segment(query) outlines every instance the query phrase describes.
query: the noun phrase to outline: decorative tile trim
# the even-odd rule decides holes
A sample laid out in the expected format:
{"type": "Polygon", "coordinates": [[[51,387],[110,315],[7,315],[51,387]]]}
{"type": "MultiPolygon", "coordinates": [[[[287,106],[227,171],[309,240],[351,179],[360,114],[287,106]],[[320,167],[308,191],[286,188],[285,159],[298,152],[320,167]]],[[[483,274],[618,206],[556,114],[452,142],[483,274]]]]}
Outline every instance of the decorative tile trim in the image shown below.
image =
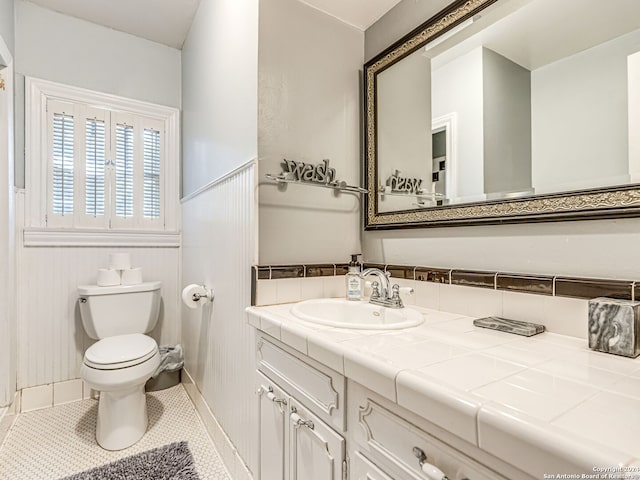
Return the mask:
{"type": "Polygon", "coordinates": [[[285,266],[280,266],[270,266],[270,279],[298,278],[305,277],[305,265],[295,265],[285,266]]]}
{"type": "Polygon", "coordinates": [[[344,263],[340,264],[335,264],[335,275],[345,275],[348,273],[348,269],[349,267],[348,263],[344,263]]]}
{"type": "Polygon", "coordinates": [[[414,279],[414,268],[410,266],[391,265],[387,265],[384,270],[390,273],[393,278],[409,279],[412,280],[414,279]]]}
{"type": "MultiPolygon", "coordinates": [[[[386,271],[386,267],[388,267],[384,264],[374,263],[365,263],[361,266],[364,268],[377,268],[381,270],[386,271]]],[[[411,267],[406,267],[409,268],[411,267]]]]}
{"type": "Polygon", "coordinates": [[[497,273],[495,272],[478,271],[468,270],[451,270],[450,277],[450,283],[456,285],[469,286],[494,289],[496,288],[496,279],[497,273]]]}
{"type": "Polygon", "coordinates": [[[306,273],[305,277],[313,277],[332,276],[336,274],[336,264],[319,264],[315,265],[306,265],[306,273]]]}
{"type": "Polygon", "coordinates": [[[271,278],[271,267],[267,267],[257,266],[259,267],[254,267],[254,272],[257,272],[257,279],[262,280],[270,280],[271,278]]]}
{"type": "MultiPolygon", "coordinates": [[[[587,299],[605,297],[628,300],[640,300],[640,292],[636,295],[636,287],[640,285],[640,281],[556,276],[459,269],[448,269],[436,267],[388,264],[364,263],[362,268],[378,268],[391,274],[392,278],[484,288],[521,293],[587,299]]],[[[286,265],[270,266],[253,266],[252,271],[252,305],[254,305],[258,280],[342,276],[348,272],[348,263],[334,264],[286,265]]]]}
{"type": "Polygon", "coordinates": [[[637,282],[629,281],[608,280],[580,278],[555,277],[555,292],[556,296],[572,297],[577,298],[590,298],[605,297],[626,300],[634,300],[634,284],[637,282]]]}
{"type": "Polygon", "coordinates": [[[413,280],[438,283],[450,284],[451,280],[451,269],[444,269],[425,267],[417,266],[413,268],[414,274],[413,280]]]}
{"type": "MultiPolygon", "coordinates": [[[[291,265],[261,266],[252,266],[252,277],[257,280],[270,280],[290,278],[299,278],[318,277],[343,275],[348,272],[348,263],[339,263],[335,264],[311,264],[303,265],[299,264],[291,265]]],[[[385,267],[383,264],[381,268],[385,267]]]]}
{"type": "Polygon", "coordinates": [[[553,296],[553,292],[554,276],[544,276],[528,275],[504,273],[498,273],[496,277],[496,289],[515,292],[537,294],[553,296]]]}

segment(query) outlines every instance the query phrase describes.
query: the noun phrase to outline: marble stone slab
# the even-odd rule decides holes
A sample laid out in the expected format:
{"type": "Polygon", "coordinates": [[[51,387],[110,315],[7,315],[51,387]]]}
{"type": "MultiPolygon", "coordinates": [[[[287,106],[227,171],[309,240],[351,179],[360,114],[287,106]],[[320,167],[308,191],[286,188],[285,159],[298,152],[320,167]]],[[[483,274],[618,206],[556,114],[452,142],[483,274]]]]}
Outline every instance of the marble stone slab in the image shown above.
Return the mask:
{"type": "Polygon", "coordinates": [[[640,302],[601,297],[590,300],[588,312],[589,348],[593,350],[630,357],[637,357],[640,353],[640,302]]]}

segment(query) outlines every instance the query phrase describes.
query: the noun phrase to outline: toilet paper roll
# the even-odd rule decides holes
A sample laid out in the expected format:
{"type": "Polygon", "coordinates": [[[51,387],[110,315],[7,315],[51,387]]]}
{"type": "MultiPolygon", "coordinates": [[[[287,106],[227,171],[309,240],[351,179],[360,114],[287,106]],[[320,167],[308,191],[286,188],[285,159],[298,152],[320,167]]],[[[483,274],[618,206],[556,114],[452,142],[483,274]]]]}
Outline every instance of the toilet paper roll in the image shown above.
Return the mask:
{"type": "Polygon", "coordinates": [[[97,283],[98,286],[116,286],[121,284],[121,278],[120,273],[118,270],[102,268],[98,270],[97,283]]]}
{"type": "Polygon", "coordinates": [[[182,300],[185,305],[189,308],[194,309],[207,302],[213,295],[211,291],[201,285],[194,284],[190,284],[185,287],[182,292],[182,300]]]}
{"type": "Polygon", "coordinates": [[[109,268],[116,270],[123,270],[131,268],[131,259],[129,253],[113,253],[109,255],[109,268]]]}
{"type": "Polygon", "coordinates": [[[137,285],[143,283],[142,272],[142,268],[131,268],[122,270],[121,275],[121,281],[122,285],[137,285]]]}

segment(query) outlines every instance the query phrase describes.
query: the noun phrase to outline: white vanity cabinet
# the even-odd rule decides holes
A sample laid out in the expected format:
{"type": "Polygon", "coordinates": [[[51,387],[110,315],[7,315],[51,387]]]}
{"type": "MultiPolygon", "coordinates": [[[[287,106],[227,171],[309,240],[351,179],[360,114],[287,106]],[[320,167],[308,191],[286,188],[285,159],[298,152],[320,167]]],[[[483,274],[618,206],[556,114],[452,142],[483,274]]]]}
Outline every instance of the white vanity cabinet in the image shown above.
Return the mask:
{"type": "Polygon", "coordinates": [[[259,331],[256,343],[256,390],[259,413],[259,470],[254,477],[259,480],[442,480],[443,474],[449,480],[533,480],[528,475],[463,439],[387,399],[300,352],[259,331]],[[425,472],[429,465],[436,467],[430,475],[425,472]]]}
{"type": "Polygon", "coordinates": [[[257,343],[256,393],[258,397],[259,419],[259,459],[260,473],[255,477],[264,480],[346,480],[346,444],[343,434],[346,416],[345,411],[345,380],[342,375],[296,352],[269,337],[259,336],[257,343]]]}

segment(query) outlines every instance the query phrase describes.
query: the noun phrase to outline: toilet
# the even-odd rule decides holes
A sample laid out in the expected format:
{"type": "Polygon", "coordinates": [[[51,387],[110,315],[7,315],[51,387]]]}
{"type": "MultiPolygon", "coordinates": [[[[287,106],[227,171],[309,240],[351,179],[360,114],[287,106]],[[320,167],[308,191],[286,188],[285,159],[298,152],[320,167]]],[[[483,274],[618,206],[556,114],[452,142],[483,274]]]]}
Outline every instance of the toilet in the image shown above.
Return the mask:
{"type": "Polygon", "coordinates": [[[157,323],[160,306],[160,281],[139,284],[106,287],[90,285],[78,287],[80,312],[83,325],[88,336],[99,341],[87,349],[81,369],[81,377],[90,388],[100,392],[96,431],[96,440],[101,447],[108,450],[121,450],[134,444],[145,434],[148,424],[145,390],[145,384],[160,364],[160,358],[158,346],[154,339],[144,334],[151,331],[157,323]]]}

